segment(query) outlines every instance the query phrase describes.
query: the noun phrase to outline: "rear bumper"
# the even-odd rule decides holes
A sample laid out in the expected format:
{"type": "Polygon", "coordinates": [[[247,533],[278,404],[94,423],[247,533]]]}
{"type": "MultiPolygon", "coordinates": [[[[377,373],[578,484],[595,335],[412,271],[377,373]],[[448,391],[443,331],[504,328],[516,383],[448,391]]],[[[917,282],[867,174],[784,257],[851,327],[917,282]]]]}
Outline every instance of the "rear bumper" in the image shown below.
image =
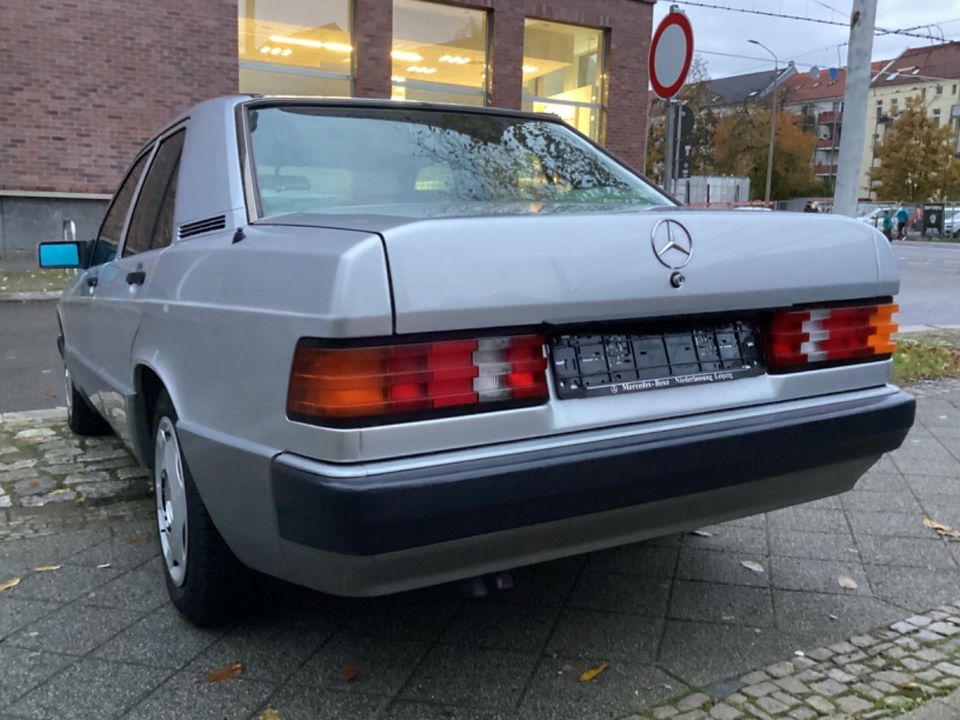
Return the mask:
{"type": "Polygon", "coordinates": [[[633,435],[594,442],[572,442],[549,449],[382,472],[375,466],[356,468],[350,477],[331,471],[329,466],[285,453],[273,458],[271,477],[278,532],[288,553],[307,561],[311,552],[339,577],[305,583],[348,594],[374,594],[483,571],[608,546],[792,504],[848,490],[879,456],[900,446],[913,422],[915,405],[911,396],[893,389],[887,393],[807,410],[643,435],[633,435]]]}

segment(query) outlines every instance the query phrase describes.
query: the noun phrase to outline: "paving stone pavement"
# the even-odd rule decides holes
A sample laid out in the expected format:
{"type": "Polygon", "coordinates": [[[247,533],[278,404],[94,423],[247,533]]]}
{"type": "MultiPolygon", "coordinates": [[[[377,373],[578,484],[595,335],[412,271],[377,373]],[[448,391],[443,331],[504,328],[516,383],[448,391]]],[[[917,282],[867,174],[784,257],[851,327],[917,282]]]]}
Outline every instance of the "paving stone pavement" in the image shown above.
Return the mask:
{"type": "Polygon", "coordinates": [[[885,457],[846,495],[644,543],[517,570],[515,590],[468,601],[446,586],[377,599],[338,599],[266,579],[250,579],[247,596],[234,601],[238,614],[216,630],[198,630],[181,621],[167,601],[152,531],[151,502],[133,499],[147,490],[112,438],[86,444],[62,431],[62,418],[17,414],[0,418],[0,488],[9,500],[0,519],[0,583],[20,577],[21,582],[0,594],[0,718],[256,718],[269,706],[286,718],[408,718],[478,720],[629,718],[735,718],[887,717],[928,704],[942,713],[918,720],[948,719],[958,703],[948,695],[960,677],[960,542],[950,542],[922,524],[924,516],[960,528],[960,381],[918,385],[918,422],[902,449],[885,457]],[[54,501],[56,490],[123,480],[132,483],[118,495],[54,501]],[[207,672],[236,662],[245,666],[237,679],[205,683],[207,672]],[[592,682],[578,682],[581,673],[608,664],[592,682]]]}

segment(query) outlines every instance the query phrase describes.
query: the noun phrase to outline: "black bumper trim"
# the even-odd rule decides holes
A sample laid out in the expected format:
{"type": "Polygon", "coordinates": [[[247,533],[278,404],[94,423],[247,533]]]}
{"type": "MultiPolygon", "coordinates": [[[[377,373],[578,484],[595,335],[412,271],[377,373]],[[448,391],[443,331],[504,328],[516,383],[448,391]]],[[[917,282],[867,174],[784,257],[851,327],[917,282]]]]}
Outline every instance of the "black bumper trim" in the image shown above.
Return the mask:
{"type": "Polygon", "coordinates": [[[272,468],[272,484],[281,538],[324,551],[360,556],[380,554],[687,495],[862,458],[875,457],[899,447],[913,423],[916,403],[907,393],[898,392],[861,406],[830,409],[806,416],[759,421],[744,428],[702,430],[664,439],[638,440],[634,437],[570,446],[500,458],[464,462],[369,477],[342,479],[315,474],[275,459],[272,468]]]}

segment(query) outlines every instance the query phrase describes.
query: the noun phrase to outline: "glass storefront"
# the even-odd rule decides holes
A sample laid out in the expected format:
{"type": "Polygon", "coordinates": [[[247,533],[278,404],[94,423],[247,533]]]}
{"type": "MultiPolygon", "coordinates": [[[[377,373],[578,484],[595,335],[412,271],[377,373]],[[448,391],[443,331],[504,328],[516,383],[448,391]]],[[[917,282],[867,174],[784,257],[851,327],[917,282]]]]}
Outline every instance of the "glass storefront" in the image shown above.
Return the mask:
{"type": "Polygon", "coordinates": [[[523,58],[523,109],[556,114],[568,123],[595,140],[599,140],[603,107],[602,88],[603,62],[603,30],[527,18],[525,22],[523,58]]]}
{"type": "Polygon", "coordinates": [[[418,0],[393,0],[392,85],[392,98],[410,100],[482,105],[486,103],[487,63],[487,21],[486,12],[418,0]]]}
{"type": "Polygon", "coordinates": [[[353,48],[350,27],[351,0],[238,0],[239,57],[239,90],[245,93],[350,96],[353,48]]]}

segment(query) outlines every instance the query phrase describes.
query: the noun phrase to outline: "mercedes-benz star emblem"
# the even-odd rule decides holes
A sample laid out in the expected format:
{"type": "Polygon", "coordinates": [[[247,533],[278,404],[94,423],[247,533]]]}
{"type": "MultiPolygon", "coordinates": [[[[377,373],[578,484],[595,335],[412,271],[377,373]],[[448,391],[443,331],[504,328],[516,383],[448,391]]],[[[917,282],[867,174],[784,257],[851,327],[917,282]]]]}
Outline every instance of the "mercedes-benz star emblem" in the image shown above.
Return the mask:
{"type": "Polygon", "coordinates": [[[666,267],[674,270],[684,267],[691,260],[693,249],[693,242],[689,232],[681,223],[671,219],[660,220],[654,227],[651,236],[651,245],[656,258],[666,267]]]}

